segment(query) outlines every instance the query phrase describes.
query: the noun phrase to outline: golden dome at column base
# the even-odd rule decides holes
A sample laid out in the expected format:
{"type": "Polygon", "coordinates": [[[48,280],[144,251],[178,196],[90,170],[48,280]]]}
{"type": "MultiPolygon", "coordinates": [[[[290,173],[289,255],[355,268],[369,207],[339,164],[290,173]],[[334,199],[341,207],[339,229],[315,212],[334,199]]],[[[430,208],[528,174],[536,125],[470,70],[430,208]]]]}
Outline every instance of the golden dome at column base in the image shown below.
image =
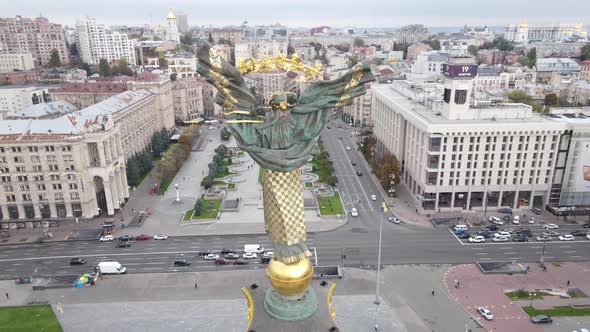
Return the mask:
{"type": "Polygon", "coordinates": [[[304,291],[308,285],[313,275],[313,268],[309,260],[310,259],[304,259],[294,263],[286,264],[275,259],[272,259],[267,268],[266,272],[272,287],[281,293],[288,296],[296,295],[304,291]]]}

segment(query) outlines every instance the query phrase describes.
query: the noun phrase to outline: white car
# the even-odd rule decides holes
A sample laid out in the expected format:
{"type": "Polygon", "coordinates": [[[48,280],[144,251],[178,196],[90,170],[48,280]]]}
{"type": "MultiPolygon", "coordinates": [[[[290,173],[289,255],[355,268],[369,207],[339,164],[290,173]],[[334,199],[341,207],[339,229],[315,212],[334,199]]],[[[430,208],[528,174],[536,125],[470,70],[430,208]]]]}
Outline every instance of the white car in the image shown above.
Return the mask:
{"type": "Polygon", "coordinates": [[[510,241],[510,238],[506,236],[497,236],[499,237],[494,237],[492,241],[495,242],[506,242],[510,241]]]}
{"type": "Polygon", "coordinates": [[[168,237],[168,235],[164,234],[159,234],[155,235],[153,239],[156,240],[166,240],[168,237]]]}
{"type": "Polygon", "coordinates": [[[487,320],[492,320],[494,317],[492,313],[485,307],[477,307],[477,311],[487,320]]]}
{"type": "Polygon", "coordinates": [[[512,222],[512,223],[518,225],[516,224],[520,224],[520,217],[518,216],[514,216],[512,222]]]}
{"type": "Polygon", "coordinates": [[[485,238],[482,236],[473,236],[475,237],[471,237],[467,240],[471,243],[483,243],[485,242],[485,238]]]}
{"type": "Polygon", "coordinates": [[[256,259],[258,257],[256,253],[252,253],[251,252],[247,253],[244,253],[243,256],[244,259],[256,259]]]}
{"type": "Polygon", "coordinates": [[[590,240],[590,234],[589,232],[586,236],[587,239],[590,240]]]}
{"type": "Polygon", "coordinates": [[[552,241],[553,238],[549,236],[543,235],[539,236],[537,236],[536,240],[539,241],[552,241]]]}
{"type": "Polygon", "coordinates": [[[351,150],[350,146],[346,146],[346,150],[349,151],[351,150]]]}
{"type": "Polygon", "coordinates": [[[114,240],[114,236],[112,235],[105,235],[101,237],[100,238],[100,242],[112,241],[114,240]]]}
{"type": "Polygon", "coordinates": [[[499,218],[495,216],[490,216],[489,221],[490,222],[497,225],[504,225],[504,223],[501,218],[499,218]]]}
{"type": "Polygon", "coordinates": [[[558,225],[554,224],[547,224],[542,226],[544,227],[542,228],[547,229],[558,229],[559,227],[558,225]]]}
{"type": "Polygon", "coordinates": [[[208,254],[204,256],[204,259],[207,260],[215,260],[221,257],[219,256],[221,255],[215,254],[208,254]]]}
{"type": "Polygon", "coordinates": [[[394,217],[389,217],[388,220],[389,221],[395,224],[399,224],[400,222],[400,220],[398,218],[394,217]]]}
{"type": "Polygon", "coordinates": [[[267,251],[269,252],[265,252],[263,255],[263,257],[268,258],[272,258],[274,256],[274,252],[272,251],[267,251]]]}
{"type": "Polygon", "coordinates": [[[557,238],[561,241],[574,241],[575,239],[576,238],[572,235],[568,234],[564,235],[561,235],[557,238]]]}
{"type": "Polygon", "coordinates": [[[536,221],[534,217],[530,217],[528,220],[529,225],[530,224],[534,224],[536,221]]]}
{"type": "Polygon", "coordinates": [[[505,231],[499,231],[501,232],[494,233],[494,237],[506,237],[510,238],[511,236],[511,235],[509,232],[505,231]]]}
{"type": "Polygon", "coordinates": [[[207,130],[213,130],[216,128],[211,126],[207,128],[209,129],[207,130]]]}
{"type": "Polygon", "coordinates": [[[351,214],[353,217],[357,217],[358,216],[358,212],[356,208],[352,208],[351,210],[351,214]]]}
{"type": "Polygon", "coordinates": [[[376,201],[377,199],[376,195],[370,195],[371,200],[376,201]]]}

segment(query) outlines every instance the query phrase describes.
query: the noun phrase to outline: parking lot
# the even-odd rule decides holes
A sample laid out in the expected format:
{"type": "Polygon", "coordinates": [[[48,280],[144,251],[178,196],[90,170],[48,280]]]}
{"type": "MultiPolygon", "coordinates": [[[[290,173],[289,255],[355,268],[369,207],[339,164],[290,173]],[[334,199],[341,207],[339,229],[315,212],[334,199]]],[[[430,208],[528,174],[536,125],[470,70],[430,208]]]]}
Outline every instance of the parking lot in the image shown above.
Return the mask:
{"type": "Polygon", "coordinates": [[[461,245],[471,245],[484,244],[488,245],[495,244],[500,244],[504,242],[520,243],[533,242],[590,242],[589,238],[590,230],[587,225],[567,224],[531,224],[526,221],[521,220],[519,224],[507,223],[502,225],[494,224],[488,221],[485,226],[477,226],[469,227],[465,232],[455,228],[459,225],[451,226],[449,230],[461,245]],[[506,234],[503,240],[496,239],[502,234],[506,234]],[[567,236],[568,235],[573,235],[573,237],[567,236]]]}

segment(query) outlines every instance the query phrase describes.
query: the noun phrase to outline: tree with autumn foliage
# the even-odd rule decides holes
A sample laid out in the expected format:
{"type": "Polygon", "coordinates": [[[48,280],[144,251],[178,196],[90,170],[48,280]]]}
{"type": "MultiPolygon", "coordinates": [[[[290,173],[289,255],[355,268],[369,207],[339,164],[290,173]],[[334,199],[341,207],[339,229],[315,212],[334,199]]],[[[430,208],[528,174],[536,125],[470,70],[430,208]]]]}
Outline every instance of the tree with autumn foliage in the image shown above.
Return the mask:
{"type": "Polygon", "coordinates": [[[389,153],[386,153],[380,160],[376,170],[376,175],[380,181],[385,191],[387,192],[392,189],[391,182],[392,181],[391,176],[394,175],[395,177],[394,181],[399,184],[401,177],[401,168],[399,160],[398,161],[396,157],[389,153]]]}

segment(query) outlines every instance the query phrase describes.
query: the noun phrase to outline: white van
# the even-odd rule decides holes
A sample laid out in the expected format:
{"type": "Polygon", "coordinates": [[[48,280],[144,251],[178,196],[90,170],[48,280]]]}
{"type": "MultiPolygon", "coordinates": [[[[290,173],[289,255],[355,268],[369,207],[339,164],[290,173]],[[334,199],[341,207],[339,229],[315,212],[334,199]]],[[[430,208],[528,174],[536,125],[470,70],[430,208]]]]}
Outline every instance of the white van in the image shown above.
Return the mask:
{"type": "Polygon", "coordinates": [[[515,215],[513,218],[512,223],[515,224],[520,224],[520,219],[518,215],[515,215]]]}
{"type": "Polygon", "coordinates": [[[468,229],[467,225],[456,225],[454,228],[455,231],[467,231],[468,229]]]}
{"type": "Polygon", "coordinates": [[[489,218],[489,222],[490,222],[497,225],[502,225],[505,223],[498,217],[494,216],[490,216],[489,218]]]}
{"type": "Polygon", "coordinates": [[[244,252],[247,253],[254,253],[259,254],[264,252],[264,248],[258,244],[245,244],[244,247],[244,252]]]}
{"type": "Polygon", "coordinates": [[[97,270],[102,274],[125,274],[126,272],[126,267],[122,266],[120,263],[115,261],[116,262],[100,262],[97,267],[97,270]]]}
{"type": "Polygon", "coordinates": [[[354,217],[358,217],[358,212],[356,208],[352,208],[351,211],[351,215],[354,217]]]}

